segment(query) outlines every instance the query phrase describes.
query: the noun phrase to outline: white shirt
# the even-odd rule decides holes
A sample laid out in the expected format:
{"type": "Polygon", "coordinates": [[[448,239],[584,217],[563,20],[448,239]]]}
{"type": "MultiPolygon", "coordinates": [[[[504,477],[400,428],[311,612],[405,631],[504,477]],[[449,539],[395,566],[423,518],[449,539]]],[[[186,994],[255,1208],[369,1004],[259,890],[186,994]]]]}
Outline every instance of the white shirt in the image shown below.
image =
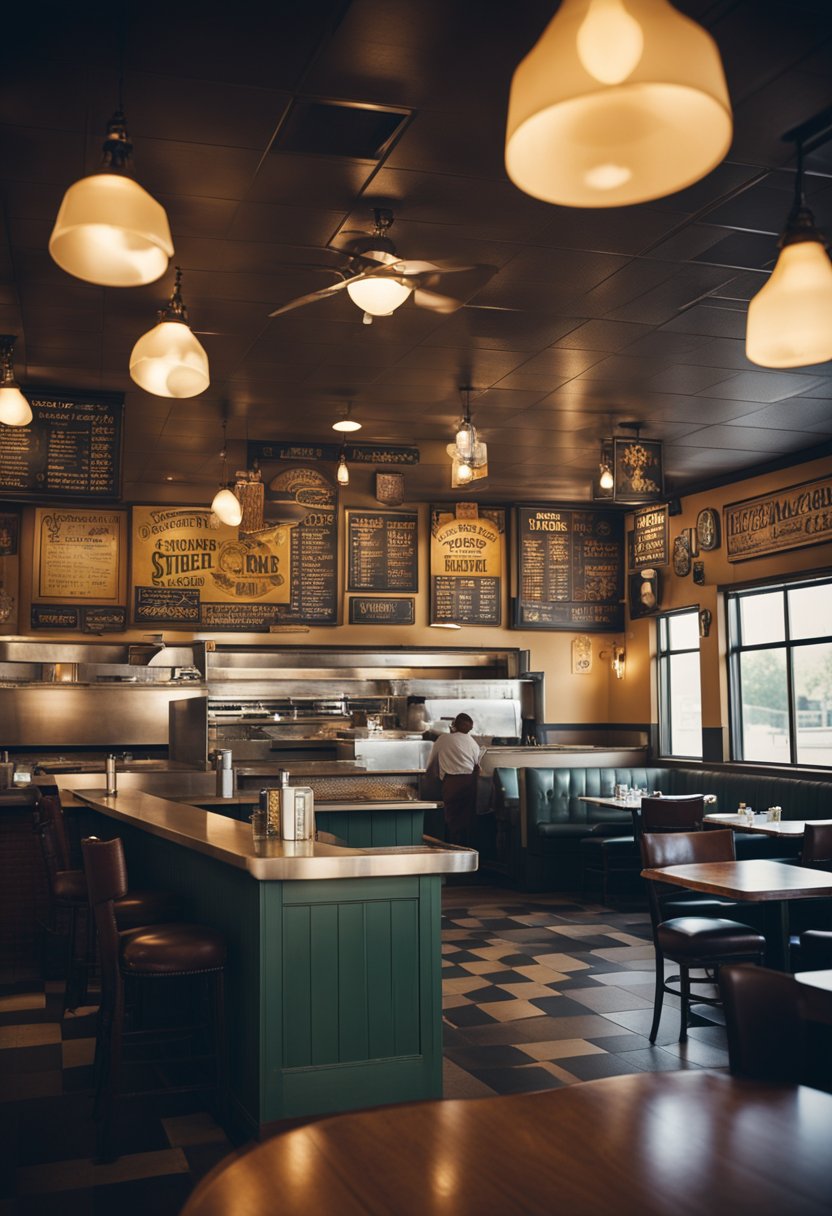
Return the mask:
{"type": "Polygon", "coordinates": [[[434,741],[428,762],[428,769],[434,762],[438,763],[440,776],[471,774],[480,761],[483,751],[470,733],[456,732],[442,734],[434,741]]]}

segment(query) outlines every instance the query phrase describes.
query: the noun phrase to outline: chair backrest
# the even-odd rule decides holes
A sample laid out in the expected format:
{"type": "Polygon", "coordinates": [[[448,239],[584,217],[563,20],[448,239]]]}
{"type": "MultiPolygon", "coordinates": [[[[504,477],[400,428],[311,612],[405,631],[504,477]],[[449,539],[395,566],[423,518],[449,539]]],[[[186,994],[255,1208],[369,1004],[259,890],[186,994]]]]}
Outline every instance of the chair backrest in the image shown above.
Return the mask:
{"type": "Polygon", "coordinates": [[[807,1025],[804,1015],[805,987],[786,973],[745,964],[720,967],[719,984],[725,1013],[731,1074],[774,1083],[811,1083],[807,1046],[807,1025]]]}
{"type": "Polygon", "coordinates": [[[119,938],[113,902],[127,893],[127,876],[123,845],[120,837],[105,841],[91,836],[81,841],[81,845],[90,903],[93,909],[98,937],[101,977],[102,1005],[109,1009],[120,998],[119,969],[119,938]]]}
{"type": "Polygon", "coordinates": [[[33,812],[33,830],[38,835],[45,867],[50,895],[54,895],[54,883],[58,873],[69,869],[69,852],[62,808],[59,798],[53,795],[40,795],[35,802],[33,812]]]}
{"type": "Polygon", "coordinates": [[[801,857],[801,864],[808,865],[815,863],[832,863],[832,823],[814,823],[806,822],[801,857]]]}
{"type": "MultiPolygon", "coordinates": [[[[731,829],[710,831],[653,833],[643,833],[640,842],[644,868],[660,868],[681,865],[735,860],[734,834],[731,829]]],[[[662,905],[667,898],[680,895],[678,886],[649,879],[647,883],[650,915],[654,933],[663,919],[662,905]]]]}
{"type": "Polygon", "coordinates": [[[645,832],[693,832],[702,830],[705,803],[704,796],[678,798],[664,797],[642,797],[639,815],[635,816],[636,830],[639,836],[645,832]]]}

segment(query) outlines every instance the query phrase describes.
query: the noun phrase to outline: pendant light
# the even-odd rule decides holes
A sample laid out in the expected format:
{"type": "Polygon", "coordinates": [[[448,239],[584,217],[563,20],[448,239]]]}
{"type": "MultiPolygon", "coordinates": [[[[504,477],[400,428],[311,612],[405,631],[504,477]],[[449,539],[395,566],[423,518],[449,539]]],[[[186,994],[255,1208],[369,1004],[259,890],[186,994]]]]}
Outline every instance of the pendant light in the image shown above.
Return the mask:
{"type": "Polygon", "coordinates": [[[221,522],[232,527],[236,527],[242,522],[242,505],[234,492],[229,486],[227,471],[227,419],[224,415],[222,422],[223,446],[220,454],[221,460],[221,479],[219,488],[211,503],[211,509],[221,522]]]}
{"type": "Polygon", "coordinates": [[[13,357],[13,348],[16,339],[14,335],[0,335],[0,424],[12,427],[22,427],[31,422],[33,415],[29,402],[20,389],[14,376],[13,357]]]}
{"type": "Polygon", "coordinates": [[[348,466],[346,462],[345,451],[342,446],[340,454],[336,475],[337,481],[340,486],[345,486],[349,485],[350,479],[350,475],[348,466]]]}
{"type": "Polygon", "coordinates": [[[131,287],[152,283],[163,275],[174,252],[168,219],[163,207],[127,173],[132,149],[120,103],[108,125],[103,150],[102,170],[73,184],[64,195],[49,242],[49,252],[57,264],[68,273],[85,281],[104,286],[131,287]]]}
{"type": "Polygon", "coordinates": [[[181,296],[181,269],[177,266],[174,290],[166,307],[159,312],[159,323],[136,342],[130,357],[129,368],[131,379],[147,392],[160,397],[187,398],[195,396],[207,389],[210,382],[208,358],[204,349],[189,327],[187,310],[181,296]]]}
{"type": "Polygon", "coordinates": [[[451,459],[451,488],[469,484],[488,475],[487,458],[487,445],[480,440],[476,428],[471,421],[470,400],[470,388],[466,386],[459,389],[464,396],[464,414],[457,426],[454,443],[448,444],[446,449],[451,459]]]}
{"type": "Polygon", "coordinates": [[[602,440],[599,464],[599,474],[598,483],[600,490],[610,493],[614,490],[614,474],[613,470],[614,460],[613,452],[614,448],[612,438],[602,440]]]}
{"type": "Polygon", "coordinates": [[[332,424],[332,429],[339,432],[349,433],[358,431],[362,428],[362,424],[351,418],[352,408],[352,403],[347,405],[344,413],[344,417],[332,424]]]}
{"type": "Polygon", "coordinates": [[[564,0],[538,42],[516,68],[510,91],[505,157],[508,176],[524,192],[548,202],[577,207],[608,207],[640,203],[679,191],[708,174],[726,155],[732,139],[731,106],[718,49],[708,33],[665,0],[564,0]]]}
{"type": "Polygon", "coordinates": [[[805,200],[802,144],[798,143],[794,201],[779,242],[780,253],[770,277],[749,303],[746,336],[746,355],[750,361],[768,368],[802,367],[823,363],[832,359],[832,267],[825,239],[815,226],[814,217],[805,200]]]}

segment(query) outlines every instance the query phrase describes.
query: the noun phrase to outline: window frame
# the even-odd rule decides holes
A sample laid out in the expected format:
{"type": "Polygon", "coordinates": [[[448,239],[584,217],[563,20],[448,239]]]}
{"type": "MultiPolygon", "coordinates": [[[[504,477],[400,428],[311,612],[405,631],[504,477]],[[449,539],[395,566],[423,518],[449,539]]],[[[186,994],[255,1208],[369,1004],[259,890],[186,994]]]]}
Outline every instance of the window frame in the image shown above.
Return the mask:
{"type": "Polygon", "coordinates": [[[657,657],[659,753],[661,759],[688,759],[702,762],[703,756],[703,746],[700,727],[700,747],[698,755],[671,751],[673,737],[671,685],[671,660],[675,655],[697,654],[700,664],[700,679],[699,696],[701,725],[701,648],[699,635],[698,604],[661,613],[657,616],[657,657]],[[691,613],[696,618],[697,642],[696,647],[670,648],[670,619],[691,613]]]}
{"type": "Polygon", "coordinates": [[[832,632],[804,638],[792,638],[789,597],[789,592],[810,586],[832,585],[832,576],[828,574],[762,581],[753,585],[725,589],[727,635],[728,705],[731,760],[743,763],[762,764],[766,761],[744,759],[741,660],[743,654],[762,651],[781,650],[785,652],[787,706],[789,739],[789,768],[832,770],[832,765],[802,763],[797,759],[798,751],[797,713],[794,680],[794,653],[801,648],[826,643],[832,644],[832,632]],[[742,639],[741,601],[777,591],[783,598],[783,641],[743,644],[742,639]]]}

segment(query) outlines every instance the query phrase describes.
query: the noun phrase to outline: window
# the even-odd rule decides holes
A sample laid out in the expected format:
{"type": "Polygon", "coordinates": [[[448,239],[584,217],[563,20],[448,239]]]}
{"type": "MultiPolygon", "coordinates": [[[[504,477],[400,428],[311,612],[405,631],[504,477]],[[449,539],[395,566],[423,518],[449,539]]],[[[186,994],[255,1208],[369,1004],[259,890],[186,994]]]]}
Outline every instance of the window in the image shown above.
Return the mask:
{"type": "Polygon", "coordinates": [[[658,650],[660,751],[663,756],[702,758],[701,701],[698,609],[689,609],[683,611],[661,615],[658,620],[658,650]]]}
{"type": "Polygon", "coordinates": [[[733,758],[750,761],[832,767],[832,579],[760,587],[728,594],[730,698],[733,758]]]}

